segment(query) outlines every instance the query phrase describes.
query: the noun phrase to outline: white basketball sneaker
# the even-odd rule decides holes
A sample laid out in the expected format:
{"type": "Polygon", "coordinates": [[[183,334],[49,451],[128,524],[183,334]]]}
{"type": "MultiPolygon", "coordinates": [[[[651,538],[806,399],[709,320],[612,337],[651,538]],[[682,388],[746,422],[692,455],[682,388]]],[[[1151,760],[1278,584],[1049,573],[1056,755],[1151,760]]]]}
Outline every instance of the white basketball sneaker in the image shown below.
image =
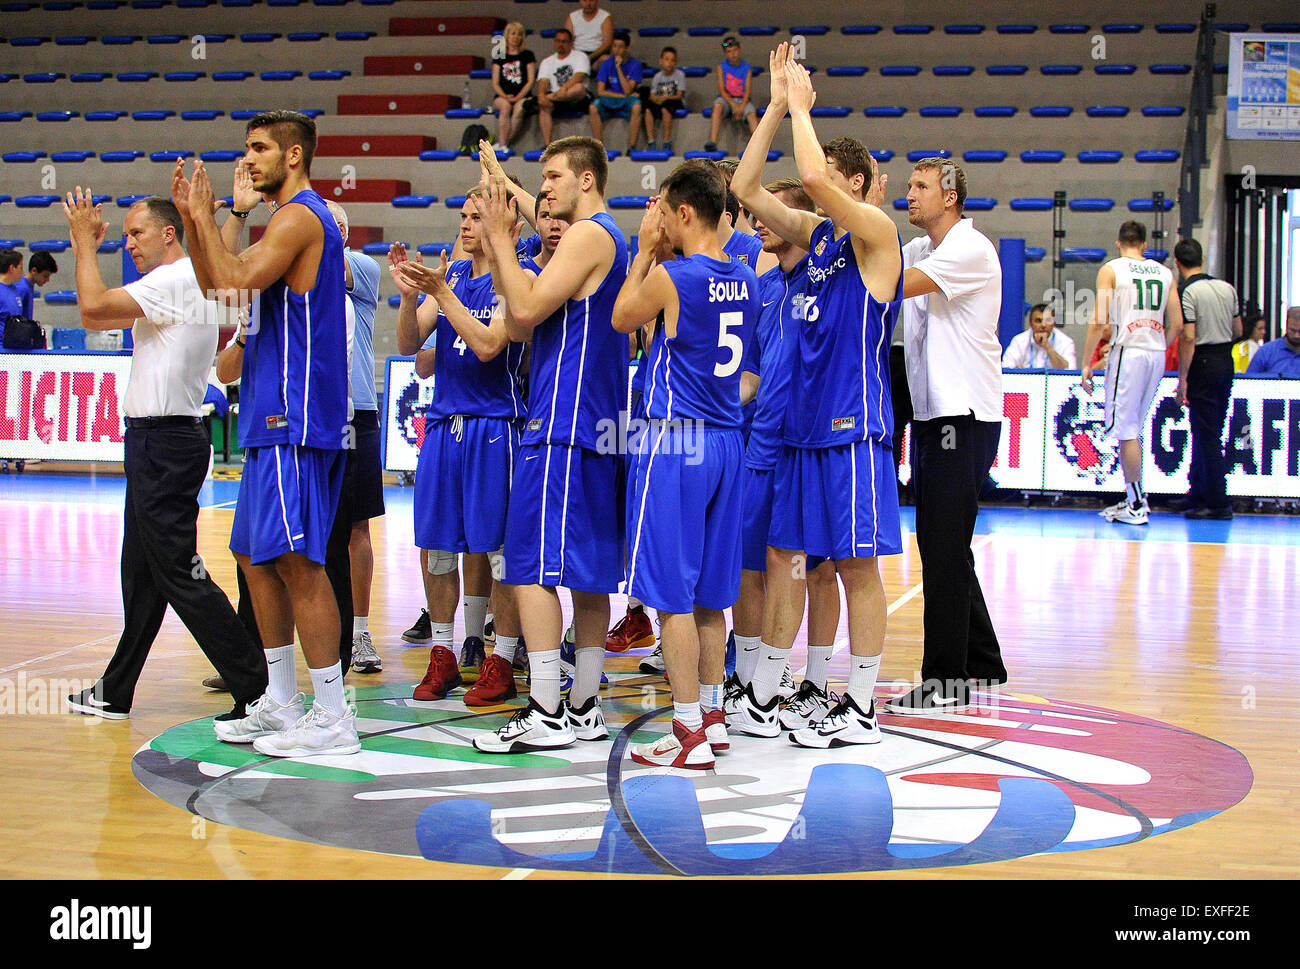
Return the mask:
{"type": "Polygon", "coordinates": [[[553,715],[547,713],[530,697],[528,705],[518,711],[508,723],[495,731],[475,737],[474,744],[478,750],[490,753],[509,753],[534,749],[551,749],[569,746],[577,740],[577,735],[569,720],[567,706],[562,700],[559,712],[553,715]]]}
{"type": "Polygon", "coordinates": [[[671,732],[655,742],[631,746],[630,758],[637,763],[649,766],[673,767],[695,770],[706,770],[715,767],[714,756],[704,728],[691,732],[679,722],[674,719],[671,732]]]}
{"type": "Polygon", "coordinates": [[[1109,520],[1114,520],[1115,515],[1125,508],[1128,504],[1126,499],[1121,499],[1120,501],[1110,506],[1104,508],[1098,512],[1099,516],[1109,520]]]}
{"type": "Polygon", "coordinates": [[[280,704],[267,693],[246,706],[246,714],[243,718],[231,720],[214,720],[214,730],[218,739],[228,743],[249,744],[262,737],[289,729],[306,714],[304,693],[297,693],[285,704],[280,704]]]}
{"type": "Polygon", "coordinates": [[[828,715],[834,704],[827,692],[806,678],[800,685],[798,693],[780,712],[779,717],[780,726],[786,730],[798,730],[806,727],[828,715]]]}
{"type": "Polygon", "coordinates": [[[1141,505],[1134,507],[1126,502],[1109,520],[1113,522],[1135,525],[1147,525],[1149,518],[1149,508],[1145,500],[1141,505]]]}
{"type": "Polygon", "coordinates": [[[575,708],[567,703],[563,703],[563,708],[567,713],[568,722],[578,740],[587,741],[598,741],[607,739],[609,735],[597,697],[593,696],[583,705],[575,708]]]}
{"type": "Polygon", "coordinates": [[[356,709],[347,705],[342,716],[333,714],[314,703],[311,709],[289,729],[260,737],[253,741],[253,748],[260,754],[278,757],[307,757],[329,755],[346,755],[360,753],[361,744],[355,725],[356,709]]]}
{"type": "Polygon", "coordinates": [[[715,755],[729,749],[729,737],[726,730],[725,716],[722,709],[713,709],[702,713],[705,733],[710,747],[715,755]]]}
{"type": "Polygon", "coordinates": [[[755,698],[751,684],[729,697],[724,696],[724,709],[727,725],[733,729],[749,735],[771,738],[779,736],[781,730],[778,718],[780,698],[779,694],[775,696],[765,705],[761,705],[755,698]]]}
{"type": "Polygon", "coordinates": [[[798,689],[789,666],[788,662],[782,674],[782,679],[777,691],[777,695],[781,702],[788,702],[796,696],[798,689]]]}
{"type": "Polygon", "coordinates": [[[879,743],[883,738],[878,726],[873,699],[867,711],[863,712],[849,695],[845,695],[827,716],[803,729],[790,733],[790,741],[797,746],[822,749],[841,746],[879,743]]]}

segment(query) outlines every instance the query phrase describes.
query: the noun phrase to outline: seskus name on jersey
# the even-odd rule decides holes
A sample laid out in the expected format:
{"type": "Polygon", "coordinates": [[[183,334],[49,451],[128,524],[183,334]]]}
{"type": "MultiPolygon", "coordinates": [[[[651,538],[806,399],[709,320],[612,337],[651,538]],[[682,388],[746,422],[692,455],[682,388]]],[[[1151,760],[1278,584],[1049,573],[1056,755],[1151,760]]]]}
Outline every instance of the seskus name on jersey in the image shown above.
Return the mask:
{"type": "Polygon", "coordinates": [[[710,277],[709,284],[709,303],[745,301],[749,299],[747,284],[745,280],[734,281],[730,280],[722,281],[716,281],[710,277]]]}

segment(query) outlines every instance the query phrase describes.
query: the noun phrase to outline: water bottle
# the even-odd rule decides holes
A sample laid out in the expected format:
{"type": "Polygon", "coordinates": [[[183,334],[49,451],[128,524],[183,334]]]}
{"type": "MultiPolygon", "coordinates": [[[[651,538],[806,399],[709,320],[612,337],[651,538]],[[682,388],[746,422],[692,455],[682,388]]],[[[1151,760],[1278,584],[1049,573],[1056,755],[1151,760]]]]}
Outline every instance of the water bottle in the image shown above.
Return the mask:
{"type": "Polygon", "coordinates": [[[467,109],[471,109],[472,107],[470,81],[466,79],[463,90],[462,99],[462,108],[467,109]]]}

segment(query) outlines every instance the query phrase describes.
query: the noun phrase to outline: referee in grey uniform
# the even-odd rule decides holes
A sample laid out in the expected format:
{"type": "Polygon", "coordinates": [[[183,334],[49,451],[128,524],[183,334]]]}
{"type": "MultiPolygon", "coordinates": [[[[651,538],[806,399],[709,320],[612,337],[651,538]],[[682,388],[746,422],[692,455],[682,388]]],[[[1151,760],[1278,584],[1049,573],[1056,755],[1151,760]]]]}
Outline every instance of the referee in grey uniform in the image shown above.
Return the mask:
{"type": "Polygon", "coordinates": [[[210,661],[230,686],[236,707],[223,718],[244,716],[244,705],[263,694],[268,680],[262,653],[250,639],[225,594],[207,574],[196,551],[197,496],[210,462],[210,444],[200,416],[224,311],[204,298],[182,245],[182,220],[171,200],[154,197],[135,203],[125,217],[126,249],[143,277],[109,291],[99,273],[96,252],[108,229],[89,193],[79,189],[64,201],[76,263],[76,289],[83,322],[88,329],[134,328],[134,347],[131,373],[123,403],[126,420],[124,469],[127,481],[121,568],[125,627],[115,652],[98,684],[67,699],[72,710],[117,721],[129,717],[135,687],[169,604],[177,613],[210,661]]]}
{"type": "Polygon", "coordinates": [[[1192,437],[1192,453],[1189,472],[1189,488],[1185,518],[1229,520],[1233,515],[1226,488],[1226,464],[1222,439],[1234,375],[1232,348],[1242,331],[1237,292],[1230,284],[1204,273],[1202,247],[1194,238],[1179,240],[1173,254],[1182,281],[1181,302],[1185,324],[1180,343],[1179,396],[1187,401],[1192,437]]]}

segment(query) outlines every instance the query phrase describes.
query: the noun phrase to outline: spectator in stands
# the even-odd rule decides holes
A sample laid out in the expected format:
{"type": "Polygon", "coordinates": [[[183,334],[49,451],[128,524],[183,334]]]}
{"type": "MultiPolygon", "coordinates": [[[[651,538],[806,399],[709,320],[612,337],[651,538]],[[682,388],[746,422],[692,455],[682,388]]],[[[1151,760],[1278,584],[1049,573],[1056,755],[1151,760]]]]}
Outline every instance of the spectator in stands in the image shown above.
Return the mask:
{"type": "Polygon", "coordinates": [[[649,149],[653,150],[657,147],[672,152],[672,127],[676,110],[683,108],[686,91],[686,74],[677,67],[677,50],[671,46],[665,46],[662,51],[659,60],[659,71],[654,75],[646,92],[644,101],[645,117],[645,127],[649,149]],[[661,144],[656,144],[655,123],[657,117],[663,122],[663,140],[661,144]]]}
{"type": "Polygon", "coordinates": [[[713,105],[710,140],[704,146],[707,151],[716,150],[716,144],[724,116],[747,122],[751,136],[758,126],[758,117],[751,99],[752,66],[741,59],[741,43],[733,36],[727,36],[722,43],[725,59],[716,69],[718,95],[713,105]]]}
{"type": "Polygon", "coordinates": [[[1045,302],[1032,306],[1028,314],[1026,330],[1011,340],[1002,358],[1002,367],[1013,369],[1045,369],[1068,370],[1076,368],[1076,350],[1073,341],[1063,332],[1056,329],[1054,312],[1045,302]]]}
{"type": "Polygon", "coordinates": [[[1179,371],[1180,400],[1185,396],[1190,418],[1192,440],[1187,517],[1225,519],[1233,517],[1226,489],[1226,472],[1222,436],[1230,399],[1233,376],[1232,343],[1242,335],[1237,291],[1227,282],[1211,278],[1202,267],[1202,247],[1196,239],[1181,239],[1174,248],[1174,258],[1181,280],[1181,302],[1185,325],[1181,337],[1179,371]]]}
{"type": "Polygon", "coordinates": [[[535,55],[524,47],[525,31],[521,22],[511,21],[504,29],[505,49],[500,58],[493,58],[492,86],[495,96],[493,104],[498,113],[497,144],[508,147],[512,139],[519,134],[530,110],[535,109],[536,101],[533,94],[538,69],[535,55]]]}
{"type": "Polygon", "coordinates": [[[0,250],[0,320],[9,315],[22,315],[22,298],[14,286],[22,276],[22,258],[20,253],[12,249],[0,250]]]}
{"type": "Polygon", "coordinates": [[[20,298],[22,307],[21,315],[31,318],[34,317],[34,298],[40,288],[45,286],[53,274],[58,271],[57,263],[48,252],[36,252],[30,257],[27,273],[16,282],[14,287],[20,298]]]}
{"type": "Polygon", "coordinates": [[[573,32],[567,28],[560,28],[553,37],[555,53],[544,59],[538,71],[537,91],[540,124],[543,143],[548,145],[552,139],[554,110],[586,111],[591,101],[586,82],[591,69],[587,54],[574,48],[573,32]]]}
{"type": "Polygon", "coordinates": [[[1234,373],[1245,373],[1258,350],[1264,345],[1267,329],[1265,317],[1257,310],[1248,310],[1243,319],[1243,337],[1233,346],[1234,373]]]}
{"type": "Polygon", "coordinates": [[[645,74],[643,63],[630,55],[631,38],[627,31],[615,32],[611,55],[602,62],[596,74],[596,98],[589,110],[594,138],[603,141],[603,127],[606,120],[616,117],[628,120],[628,153],[635,148],[639,136],[643,110],[638,87],[645,74]]]}
{"type": "Polygon", "coordinates": [[[1285,332],[1282,337],[1264,344],[1255,355],[1246,372],[1251,375],[1272,375],[1300,379],[1300,306],[1291,306],[1287,312],[1285,332]]]}
{"type": "Polygon", "coordinates": [[[580,9],[577,14],[569,14],[564,24],[573,38],[573,47],[587,55],[593,70],[597,67],[611,54],[615,29],[610,13],[598,7],[598,0],[579,0],[580,9]]]}

